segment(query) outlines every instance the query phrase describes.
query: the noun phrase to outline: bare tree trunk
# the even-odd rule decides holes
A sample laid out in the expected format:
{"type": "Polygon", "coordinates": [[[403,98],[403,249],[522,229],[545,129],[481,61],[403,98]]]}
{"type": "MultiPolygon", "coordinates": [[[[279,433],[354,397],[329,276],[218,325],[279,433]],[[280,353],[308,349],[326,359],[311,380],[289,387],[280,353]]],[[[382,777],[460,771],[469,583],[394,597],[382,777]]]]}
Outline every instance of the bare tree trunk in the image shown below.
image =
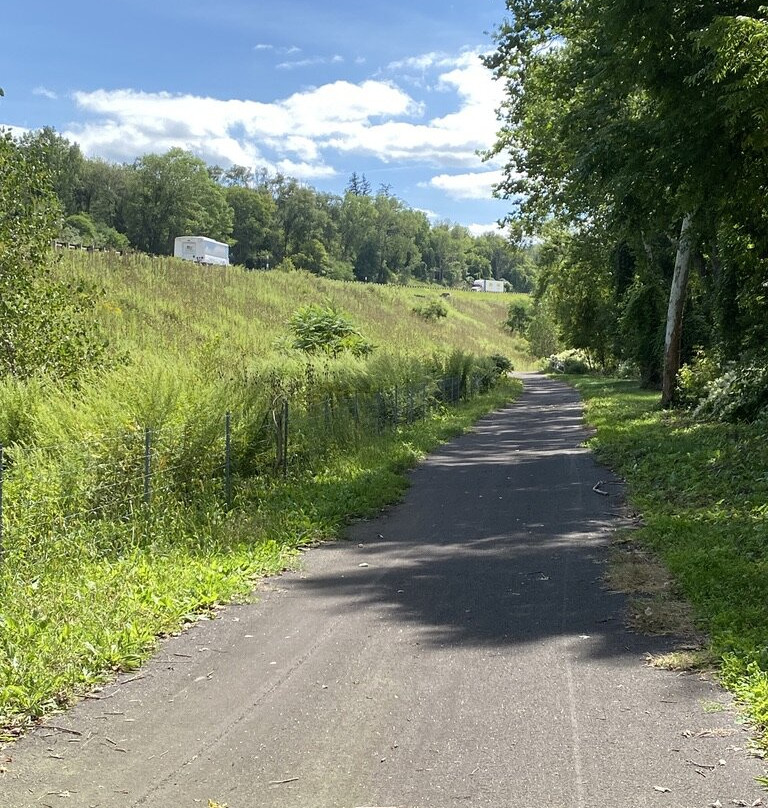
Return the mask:
{"type": "Polygon", "coordinates": [[[680,366],[682,326],[684,308],[692,255],[691,233],[693,214],[688,212],[683,219],[678,244],[668,308],[666,329],[662,386],[662,407],[669,407],[673,404],[677,376],[680,366]]]}

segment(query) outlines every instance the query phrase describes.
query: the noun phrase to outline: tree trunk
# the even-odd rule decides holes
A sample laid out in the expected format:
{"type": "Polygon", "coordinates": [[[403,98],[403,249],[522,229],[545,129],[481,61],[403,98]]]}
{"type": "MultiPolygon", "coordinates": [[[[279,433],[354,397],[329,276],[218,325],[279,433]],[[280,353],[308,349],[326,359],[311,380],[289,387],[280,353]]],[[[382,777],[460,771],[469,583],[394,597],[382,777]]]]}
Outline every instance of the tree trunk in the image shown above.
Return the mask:
{"type": "Polygon", "coordinates": [[[692,255],[691,234],[693,215],[689,213],[683,218],[677,249],[667,315],[662,386],[662,407],[670,407],[674,401],[677,376],[680,366],[681,344],[683,314],[692,255]]]}

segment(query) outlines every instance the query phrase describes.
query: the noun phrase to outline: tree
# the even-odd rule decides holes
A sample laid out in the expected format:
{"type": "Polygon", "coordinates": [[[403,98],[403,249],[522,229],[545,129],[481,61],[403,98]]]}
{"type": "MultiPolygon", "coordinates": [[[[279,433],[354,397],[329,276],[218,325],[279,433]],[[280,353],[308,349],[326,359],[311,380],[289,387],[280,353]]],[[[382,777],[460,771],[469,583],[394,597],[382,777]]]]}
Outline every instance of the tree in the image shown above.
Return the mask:
{"type": "MultiPolygon", "coordinates": [[[[510,157],[499,192],[511,198],[521,195],[514,212],[529,233],[554,212],[571,223],[598,221],[614,234],[614,241],[638,244],[638,260],[654,260],[650,252],[640,258],[648,237],[661,232],[675,239],[677,255],[670,288],[664,368],[663,403],[671,403],[679,360],[686,285],[692,260],[713,236],[710,211],[723,212],[733,195],[733,176],[741,176],[757,155],[748,148],[758,127],[727,100],[753,72],[744,60],[732,59],[733,48],[724,43],[724,31],[746,35],[735,13],[758,18],[758,2],[684,0],[671,8],[663,3],[637,4],[631,1],[563,3],[552,0],[507,0],[511,18],[497,30],[497,50],[486,62],[506,84],[508,100],[494,153],[510,157]]],[[[749,43],[765,57],[765,39],[750,26],[749,43]]]]}
{"type": "Polygon", "coordinates": [[[144,251],[157,254],[171,254],[175,237],[182,235],[202,235],[225,242],[232,233],[233,212],[226,201],[223,190],[210,178],[205,163],[182,149],[175,148],[162,155],[148,154],[138,160],[134,165],[129,187],[130,198],[127,211],[128,234],[131,242],[144,251]]]}
{"type": "Polygon", "coordinates": [[[61,136],[51,127],[45,127],[39,130],[27,132],[22,136],[20,143],[23,148],[33,153],[48,168],[53,188],[65,215],[72,215],[82,211],[83,173],[85,160],[78,145],[61,136]]]}
{"type": "Polygon", "coordinates": [[[42,373],[58,377],[73,376],[103,357],[106,344],[86,315],[93,298],[86,289],[69,287],[53,280],[48,269],[52,240],[59,226],[60,210],[52,185],[50,171],[40,150],[22,148],[14,142],[9,134],[0,136],[0,374],[23,378],[42,373]]]}
{"type": "Polygon", "coordinates": [[[354,196],[371,196],[371,185],[364,174],[359,175],[355,172],[353,172],[345,189],[345,194],[350,194],[354,196]]]}
{"type": "Polygon", "coordinates": [[[115,164],[99,159],[86,159],[83,165],[81,175],[81,202],[80,211],[89,214],[94,221],[122,232],[126,231],[126,210],[128,199],[130,175],[132,168],[125,165],[115,164]]]}
{"type": "Polygon", "coordinates": [[[276,248],[278,238],[275,221],[276,213],[276,203],[266,189],[253,189],[237,185],[233,185],[225,190],[226,201],[233,210],[233,222],[232,237],[235,241],[231,251],[231,256],[233,263],[241,264],[249,268],[269,266],[276,248]]]}

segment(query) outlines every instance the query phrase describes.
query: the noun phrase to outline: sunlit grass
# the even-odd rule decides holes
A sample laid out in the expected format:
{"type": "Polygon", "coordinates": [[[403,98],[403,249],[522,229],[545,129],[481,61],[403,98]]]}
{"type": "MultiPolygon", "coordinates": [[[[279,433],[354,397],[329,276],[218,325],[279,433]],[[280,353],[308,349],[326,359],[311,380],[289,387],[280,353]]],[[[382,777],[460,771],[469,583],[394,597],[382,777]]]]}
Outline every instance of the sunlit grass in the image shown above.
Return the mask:
{"type": "Polygon", "coordinates": [[[248,597],[255,580],[295,564],[301,548],[339,536],[349,519],[372,513],[401,496],[407,483],[403,473],[425,453],[517,394],[520,386],[511,380],[457,407],[445,407],[436,396],[436,380],[465,368],[471,355],[505,354],[519,366],[527,361],[520,344],[502,329],[509,297],[451,295],[447,327],[426,322],[411,311],[419,289],[337,283],[300,273],[247,273],[237,268],[203,268],[171,259],[65,253],[54,270],[62,276],[103,289],[95,315],[112,342],[114,364],[84,373],[75,387],[51,382],[0,380],[0,442],[5,443],[3,562],[0,566],[0,731],[9,739],[39,717],[65,705],[115,671],[134,669],[152,651],[157,639],[232,599],[248,597]],[[302,304],[337,305],[377,348],[369,361],[347,357],[312,361],[281,350],[291,316],[302,304]],[[357,401],[399,386],[400,423],[396,426],[357,421],[357,401]],[[283,395],[291,397],[290,461],[284,475],[276,474],[273,417],[283,395]],[[225,412],[231,412],[232,509],[226,507],[223,481],[225,412]],[[410,388],[430,392],[428,418],[409,424],[410,388]],[[153,492],[145,502],[142,454],[149,434],[153,492]]]}

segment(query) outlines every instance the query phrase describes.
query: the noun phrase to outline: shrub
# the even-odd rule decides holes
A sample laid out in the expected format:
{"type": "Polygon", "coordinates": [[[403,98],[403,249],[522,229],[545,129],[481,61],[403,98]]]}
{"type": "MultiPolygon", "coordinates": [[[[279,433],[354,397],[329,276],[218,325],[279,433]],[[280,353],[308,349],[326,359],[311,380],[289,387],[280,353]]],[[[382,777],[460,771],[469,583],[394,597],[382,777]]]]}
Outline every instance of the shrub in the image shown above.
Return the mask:
{"type": "Polygon", "coordinates": [[[695,410],[696,416],[724,422],[754,421],[768,410],[768,365],[764,359],[747,361],[732,365],[721,375],[708,385],[706,396],[695,410]]]}
{"type": "Polygon", "coordinates": [[[412,309],[416,314],[429,321],[447,317],[448,315],[448,308],[442,301],[436,300],[432,300],[423,306],[417,306],[412,309]]]}
{"type": "Polygon", "coordinates": [[[372,352],[373,346],[365,340],[348,319],[331,306],[321,306],[313,304],[297,310],[291,319],[290,325],[293,336],[292,347],[310,353],[322,352],[335,357],[347,350],[355,356],[366,356],[372,352]]]}
{"type": "Polygon", "coordinates": [[[500,354],[494,354],[490,356],[491,362],[495,365],[498,375],[503,375],[508,372],[514,370],[513,364],[509,358],[500,354]]]}
{"type": "Polygon", "coordinates": [[[695,406],[707,397],[710,387],[721,374],[722,370],[721,366],[714,356],[703,351],[698,351],[691,363],[683,365],[679,372],[678,379],[678,400],[682,405],[691,407],[695,406]]]}
{"type": "Polygon", "coordinates": [[[552,355],[544,362],[544,369],[549,372],[563,373],[574,375],[587,374],[590,370],[588,363],[577,353],[572,351],[565,353],[556,355],[552,355]]]}

